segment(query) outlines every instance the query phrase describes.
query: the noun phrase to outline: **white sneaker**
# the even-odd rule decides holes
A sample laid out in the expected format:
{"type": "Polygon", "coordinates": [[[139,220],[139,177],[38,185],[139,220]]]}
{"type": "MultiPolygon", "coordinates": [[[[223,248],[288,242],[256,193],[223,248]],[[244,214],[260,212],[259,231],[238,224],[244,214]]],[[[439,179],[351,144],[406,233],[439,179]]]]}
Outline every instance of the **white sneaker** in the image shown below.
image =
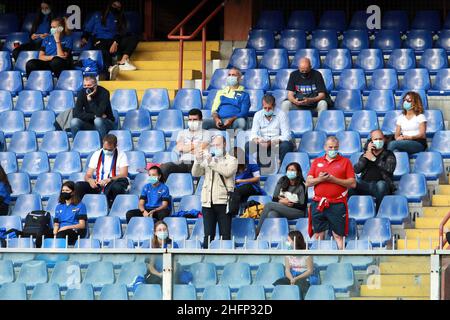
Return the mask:
{"type": "Polygon", "coordinates": [[[110,80],[116,80],[117,77],[120,70],[118,65],[114,65],[110,67],[109,68],[108,70],[110,75],[110,80]]]}
{"type": "Polygon", "coordinates": [[[126,60],[124,64],[119,64],[119,67],[121,71],[133,71],[137,69],[133,64],[131,64],[129,60],[126,60]]]}

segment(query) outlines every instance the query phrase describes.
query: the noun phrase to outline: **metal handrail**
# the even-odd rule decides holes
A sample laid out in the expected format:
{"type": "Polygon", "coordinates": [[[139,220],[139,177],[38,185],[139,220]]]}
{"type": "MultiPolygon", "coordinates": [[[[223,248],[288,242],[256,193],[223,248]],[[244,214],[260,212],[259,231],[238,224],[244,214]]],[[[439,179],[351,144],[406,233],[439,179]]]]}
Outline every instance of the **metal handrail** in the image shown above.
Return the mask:
{"type": "Polygon", "coordinates": [[[202,32],[202,90],[205,90],[206,86],[206,26],[212,18],[214,18],[222,9],[224,7],[227,0],[222,1],[216,9],[211,13],[208,16],[190,35],[184,35],[184,27],[191,19],[209,0],[203,0],[168,34],[168,40],[179,40],[179,68],[178,89],[181,89],[183,86],[183,66],[184,44],[184,40],[190,40],[194,39],[201,30],[202,32]],[[174,34],[178,32],[178,35],[174,34]]]}

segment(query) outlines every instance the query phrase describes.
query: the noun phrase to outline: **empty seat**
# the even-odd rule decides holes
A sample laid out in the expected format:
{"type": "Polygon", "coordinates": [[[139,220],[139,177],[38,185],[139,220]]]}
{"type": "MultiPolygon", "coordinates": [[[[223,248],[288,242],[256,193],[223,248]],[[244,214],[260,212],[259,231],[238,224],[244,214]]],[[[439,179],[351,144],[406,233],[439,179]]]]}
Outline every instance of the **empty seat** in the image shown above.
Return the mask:
{"type": "Polygon", "coordinates": [[[162,300],[162,295],[161,286],[156,284],[143,284],[138,286],[133,296],[133,300],[162,300]]]}
{"type": "Polygon", "coordinates": [[[314,48],[304,48],[306,49],[301,49],[297,50],[291,65],[291,68],[298,68],[298,63],[301,58],[307,58],[309,59],[311,63],[311,67],[314,69],[320,68],[321,63],[319,54],[319,50],[314,48]]]}
{"type": "Polygon", "coordinates": [[[14,280],[14,269],[13,264],[11,260],[0,260],[0,285],[4,285],[4,284],[13,282],[14,280]]]}
{"type": "Polygon", "coordinates": [[[246,89],[254,89],[269,90],[270,86],[269,75],[267,70],[265,69],[249,69],[245,74],[243,79],[242,84],[246,89]]]}
{"type": "Polygon", "coordinates": [[[276,285],[273,290],[271,300],[300,300],[301,298],[299,287],[294,285],[276,285]]]}
{"type": "MultiPolygon", "coordinates": [[[[326,251],[338,250],[337,243],[333,240],[314,240],[316,241],[312,241],[310,249],[313,250],[328,250],[326,251]]],[[[316,269],[324,270],[329,264],[336,263],[340,260],[338,256],[316,256],[318,257],[314,257],[314,264],[316,269]]]]}
{"type": "Polygon", "coordinates": [[[58,113],[71,109],[75,107],[73,94],[71,91],[67,90],[54,90],[50,93],[47,104],[47,109],[51,110],[58,114],[58,113]]]}
{"type": "Polygon", "coordinates": [[[7,230],[12,229],[16,229],[20,231],[22,230],[22,223],[20,217],[14,216],[0,216],[0,228],[4,228],[7,230]]]}
{"type": "MultiPolygon", "coordinates": [[[[219,68],[220,69],[216,69],[212,75],[207,91],[208,93],[208,98],[212,90],[218,90],[223,89],[226,85],[226,79],[228,75],[229,69],[225,69],[219,68]]],[[[204,108],[207,109],[209,108],[204,108]]]]}
{"type": "Polygon", "coordinates": [[[276,74],[275,79],[272,85],[272,89],[275,90],[279,89],[286,90],[290,75],[296,69],[280,69],[282,70],[278,70],[276,74]]]}
{"type": "Polygon", "coordinates": [[[343,111],[345,116],[349,116],[353,115],[353,113],[357,111],[361,111],[363,107],[362,95],[359,90],[349,89],[344,89],[338,91],[334,104],[335,109],[343,111]]]}
{"type": "Polygon", "coordinates": [[[394,30],[405,31],[409,29],[409,21],[408,14],[406,11],[402,10],[390,10],[383,12],[383,14],[381,22],[381,28],[384,29],[390,29],[394,30]]]}
{"type": "Polygon", "coordinates": [[[257,54],[261,54],[265,52],[265,51],[269,49],[274,48],[275,44],[274,36],[273,31],[266,29],[254,29],[249,32],[249,37],[247,43],[247,48],[250,48],[255,50],[257,54]]]}
{"type": "Polygon", "coordinates": [[[47,132],[56,130],[54,125],[55,121],[55,115],[53,111],[49,110],[40,110],[38,111],[34,111],[31,116],[30,122],[28,128],[29,131],[34,131],[37,137],[42,137],[47,132]]]}
{"type": "Polygon", "coordinates": [[[439,178],[444,172],[444,168],[441,153],[434,151],[427,152],[422,152],[418,153],[414,166],[413,173],[420,173],[424,174],[427,180],[439,180],[439,178]]]}
{"type": "Polygon", "coordinates": [[[427,127],[426,134],[427,132],[427,137],[432,137],[438,131],[443,130],[445,129],[444,124],[444,120],[443,115],[441,110],[431,109],[433,110],[425,110],[424,114],[427,120],[427,127]]]}
{"type": "MultiPolygon", "coordinates": [[[[334,135],[340,131],[345,131],[345,121],[344,112],[341,110],[326,110],[321,112],[318,118],[316,125],[315,130],[324,132],[328,135],[334,135]]],[[[322,149],[324,144],[321,145],[322,149]]]]}
{"type": "Polygon", "coordinates": [[[83,75],[81,71],[79,70],[64,70],[60,75],[56,84],[55,89],[58,90],[68,90],[72,91],[74,95],[78,93],[77,92],[81,90],[83,85],[83,75]]]}
{"type": "Polygon", "coordinates": [[[183,88],[183,89],[178,90],[173,103],[173,109],[182,111],[184,115],[187,115],[191,109],[195,108],[198,109],[202,109],[202,97],[200,89],[187,89],[183,88]]]}
{"type": "Polygon", "coordinates": [[[260,63],[260,67],[268,70],[270,74],[275,74],[278,70],[288,68],[289,63],[287,50],[283,48],[277,48],[275,49],[270,49],[266,50],[260,63]]]}
{"type": "Polygon", "coordinates": [[[21,132],[14,132],[11,138],[11,141],[8,148],[8,151],[15,152],[18,158],[23,158],[26,153],[33,152],[37,150],[37,145],[36,134],[31,131],[23,131],[21,132]]]}
{"type": "Polygon", "coordinates": [[[128,130],[132,133],[133,137],[139,136],[142,131],[148,130],[152,130],[152,124],[149,112],[143,109],[137,110],[131,110],[126,113],[124,121],[122,125],[122,129],[128,130]]]}
{"type": "Polygon", "coordinates": [[[193,185],[193,181],[192,177],[190,173],[173,173],[169,175],[166,184],[170,191],[171,198],[175,201],[180,201],[183,196],[188,195],[192,195],[194,192],[193,185]]]}
{"type": "MultiPolygon", "coordinates": [[[[103,262],[97,261],[99,262],[93,262],[89,264],[88,268],[82,283],[85,284],[90,284],[97,290],[109,284],[114,284],[114,277],[113,264],[110,262],[103,262]]],[[[126,292],[126,286],[124,285],[126,292]]]]}
{"type": "Polygon", "coordinates": [[[375,208],[375,204],[373,198],[370,196],[362,196],[354,195],[356,196],[351,196],[348,202],[348,207],[349,217],[355,219],[358,224],[363,224],[369,219],[375,217],[376,213],[375,208]]]}
{"type": "MultiPolygon", "coordinates": [[[[344,263],[351,263],[354,270],[367,270],[368,266],[372,264],[374,260],[374,257],[361,255],[362,256],[346,256],[342,257],[341,262],[344,263]]],[[[372,246],[370,242],[366,240],[349,240],[346,245],[345,250],[372,250],[372,246]]]]}
{"type": "Polygon", "coordinates": [[[29,174],[32,179],[36,178],[39,174],[49,172],[50,168],[47,153],[40,151],[38,152],[32,152],[25,154],[20,172],[24,172],[29,174]]]}
{"type": "Polygon", "coordinates": [[[166,147],[164,132],[160,130],[150,130],[146,131],[143,131],[141,134],[137,144],[136,149],[145,153],[145,156],[149,158],[153,156],[156,152],[165,151],[166,147]]]}
{"type": "Polygon", "coordinates": [[[23,112],[16,110],[11,110],[9,111],[5,111],[0,113],[0,126],[6,138],[7,137],[11,137],[14,133],[22,131],[26,130],[25,129],[25,123],[24,116],[23,112]]]}
{"type": "Polygon", "coordinates": [[[312,115],[311,111],[307,110],[290,110],[288,118],[289,118],[290,128],[293,133],[294,137],[302,137],[303,134],[309,131],[313,131],[313,124],[312,115]]]}
{"type": "Polygon", "coordinates": [[[412,69],[406,70],[403,81],[402,89],[405,90],[428,90],[430,87],[430,77],[427,69],[423,68],[415,68],[417,69],[412,69]]]}
{"type": "Polygon", "coordinates": [[[0,90],[0,112],[9,111],[13,109],[13,102],[12,97],[10,92],[5,90],[0,90]]]}
{"type": "Polygon", "coordinates": [[[141,101],[140,108],[144,109],[149,111],[151,115],[157,115],[160,111],[164,110],[169,109],[170,105],[169,95],[167,89],[163,88],[153,88],[149,89],[146,89],[143,96],[141,101]]]}
{"type": "Polygon", "coordinates": [[[440,70],[448,67],[448,62],[447,55],[445,50],[441,48],[431,48],[425,50],[418,64],[419,67],[424,68],[428,70],[430,74],[434,74],[439,73],[440,70]]]}
{"type": "MultiPolygon", "coordinates": [[[[12,32],[7,35],[7,36],[2,49],[11,52],[14,50],[16,42],[20,45],[24,44],[29,43],[30,39],[29,34],[26,32],[12,32]]],[[[13,30],[16,31],[18,30],[13,30]]]]}
{"type": "Polygon", "coordinates": [[[6,174],[14,173],[18,171],[18,167],[17,160],[15,153],[11,152],[0,152],[0,164],[4,170],[6,174]]]}
{"type": "Polygon", "coordinates": [[[371,80],[369,87],[369,89],[374,90],[395,90],[398,88],[398,84],[397,71],[394,69],[378,69],[373,72],[371,80]]]}
{"type": "Polygon", "coordinates": [[[373,42],[373,48],[380,49],[385,53],[391,53],[393,50],[401,48],[401,40],[400,36],[401,36],[400,32],[397,30],[393,30],[383,29],[381,30],[380,30],[376,33],[375,38],[373,42]]]}
{"type": "Polygon", "coordinates": [[[106,196],[103,194],[86,194],[81,201],[85,204],[89,221],[95,221],[99,218],[103,218],[97,225],[97,229],[94,225],[94,238],[98,239],[102,239],[102,235],[105,240],[114,238],[117,234],[121,234],[117,229],[117,223],[119,223],[119,229],[120,231],[120,220],[116,217],[108,217],[109,219],[105,219],[108,212],[108,208],[106,196]],[[114,237],[108,238],[110,235],[114,235],[114,237]]]}
{"type": "Polygon", "coordinates": [[[428,95],[448,95],[450,91],[450,83],[449,79],[450,69],[447,68],[445,69],[438,70],[435,79],[433,83],[432,90],[428,90],[428,95]]]}
{"type": "Polygon", "coordinates": [[[236,218],[232,220],[231,228],[231,232],[232,238],[237,245],[241,245],[250,240],[254,240],[256,235],[255,228],[255,224],[253,219],[247,218],[236,218]]]}
{"type": "MultiPolygon", "coordinates": [[[[133,249],[135,248],[134,243],[131,239],[112,239],[106,247],[112,249],[118,248],[125,249],[133,249]]],[[[113,261],[116,262],[116,258],[118,258],[122,260],[121,258],[127,259],[129,258],[125,256],[121,257],[118,257],[113,255],[113,261]]],[[[102,261],[109,261],[108,257],[104,256],[102,261]]]]}
{"type": "MultiPolygon", "coordinates": [[[[13,197],[17,197],[21,195],[26,195],[31,192],[30,179],[29,174],[25,173],[20,172],[22,173],[11,173],[7,175],[9,183],[10,183],[12,190],[11,196],[13,197]]],[[[17,207],[17,202],[16,205],[17,207]]]]}
{"type": "Polygon", "coordinates": [[[394,179],[398,180],[399,179],[404,175],[410,173],[410,169],[409,158],[408,154],[405,152],[394,152],[394,154],[396,158],[396,167],[394,173],[394,179]]]}
{"type": "MultiPolygon", "coordinates": [[[[138,173],[134,178],[134,179],[131,184],[130,194],[134,194],[135,195],[140,196],[143,188],[147,183],[148,179],[148,174],[144,172],[142,173],[138,173]]],[[[145,156],[142,152],[138,152],[143,156],[143,157],[145,161],[145,156]]],[[[130,159],[129,155],[127,154],[128,159],[130,159]]],[[[129,174],[130,172],[130,167],[129,169],[129,174]]]]}
{"type": "Polygon", "coordinates": [[[439,31],[438,35],[439,37],[436,43],[435,47],[437,47],[442,48],[448,52],[450,51],[450,30],[446,29],[444,30],[439,31]]]}
{"type": "Polygon", "coordinates": [[[41,196],[42,199],[47,199],[51,196],[60,193],[62,185],[62,178],[60,174],[53,172],[49,173],[45,172],[38,175],[36,183],[33,191],[41,196]]]}
{"type": "Polygon", "coordinates": [[[23,89],[22,78],[20,72],[16,71],[3,71],[1,72],[0,73],[0,90],[6,90],[10,92],[13,96],[15,96],[23,89]]]}
{"type": "Polygon", "coordinates": [[[274,288],[273,284],[275,281],[283,277],[284,277],[284,266],[280,263],[264,263],[259,266],[253,284],[256,285],[263,285],[266,290],[274,288]]]}
{"type": "Polygon", "coordinates": [[[228,286],[220,285],[212,285],[214,286],[209,286],[204,289],[202,300],[231,300],[231,296],[230,289],[228,286]]]}
{"type": "Polygon", "coordinates": [[[325,143],[327,136],[325,132],[321,131],[310,131],[303,134],[299,147],[299,151],[304,152],[308,154],[310,158],[315,158],[321,156],[324,152],[323,147],[325,143]]]}
{"type": "Polygon", "coordinates": [[[41,284],[37,284],[32,293],[30,300],[59,300],[61,299],[59,286],[57,284],[45,283],[39,283],[41,284]]]}
{"type": "MultiPolygon", "coordinates": [[[[67,133],[62,131],[52,131],[44,133],[42,142],[40,147],[40,151],[44,151],[48,154],[49,158],[55,158],[59,153],[65,152],[69,150],[69,143],[67,133]]],[[[81,169],[81,164],[80,167],[81,169]]]]}
{"type": "Polygon", "coordinates": [[[50,70],[41,70],[37,71],[37,70],[31,72],[28,78],[28,80],[26,84],[24,89],[27,90],[35,90],[40,91],[44,96],[48,96],[49,92],[53,90],[53,77],[50,70]]]}
{"type": "MultiPolygon", "coordinates": [[[[395,110],[395,99],[392,90],[384,90],[372,89],[367,100],[364,108],[368,110],[357,111],[360,115],[364,115],[364,112],[370,112],[371,117],[373,112],[377,112],[375,113],[379,115],[383,115],[387,112],[395,110]]],[[[352,128],[353,118],[352,116],[352,121],[350,125],[349,129],[352,128]]],[[[356,116],[355,121],[360,121],[356,116]]],[[[367,125],[369,123],[363,123],[363,125],[367,125]]],[[[378,126],[378,119],[377,121],[377,128],[378,126]]],[[[354,115],[357,113],[355,111],[354,115]]],[[[373,124],[373,122],[370,123],[373,124]]]]}
{"type": "Polygon", "coordinates": [[[160,130],[164,132],[166,136],[171,136],[173,133],[184,129],[184,122],[182,112],[179,110],[164,110],[159,113],[155,128],[155,129],[160,130]]]}
{"type": "Polygon", "coordinates": [[[79,153],[74,151],[70,151],[66,152],[62,152],[57,154],[52,171],[59,173],[65,178],[69,177],[73,173],[80,172],[82,171],[81,164],[81,159],[79,153]]]}
{"type": "Polygon", "coordinates": [[[196,300],[196,290],[194,286],[192,285],[179,285],[175,284],[173,287],[173,300],[196,300]]]}
{"type": "Polygon", "coordinates": [[[334,89],[334,81],[332,71],[331,69],[317,69],[321,74],[323,78],[325,85],[326,91],[330,92],[331,91],[334,89]]]}
{"type": "Polygon", "coordinates": [[[426,178],[424,174],[420,173],[413,173],[407,174],[401,177],[398,188],[396,194],[404,196],[408,199],[409,202],[421,202],[427,194],[427,189],[426,178]]]}
{"type": "Polygon", "coordinates": [[[1,51],[0,54],[0,72],[3,71],[10,71],[12,68],[12,64],[11,60],[10,53],[5,51],[1,51]]]}
{"type": "Polygon", "coordinates": [[[264,220],[264,221],[258,236],[257,240],[265,240],[269,242],[271,246],[275,246],[282,242],[286,240],[289,231],[288,222],[286,218],[268,218],[264,220]]]}
{"type": "Polygon", "coordinates": [[[133,217],[128,224],[125,236],[128,239],[130,239],[137,243],[142,242],[149,239],[153,236],[153,225],[154,227],[153,219],[147,219],[144,217],[133,217]]]}
{"type": "Polygon", "coordinates": [[[132,210],[138,208],[139,199],[136,195],[132,195],[122,194],[116,197],[114,201],[110,211],[109,216],[115,217],[119,217],[119,218],[123,223],[126,219],[125,215],[127,211],[132,210]]]}
{"type": "Polygon", "coordinates": [[[388,218],[392,224],[400,224],[400,225],[408,219],[409,219],[409,214],[407,198],[403,196],[397,195],[386,195],[383,199],[378,210],[377,218],[388,218]]]}
{"type": "Polygon", "coordinates": [[[213,263],[205,263],[201,262],[199,263],[195,263],[190,266],[190,271],[193,277],[192,284],[198,289],[204,288],[212,285],[216,285],[217,281],[216,268],[213,263]]]}
{"type": "Polygon", "coordinates": [[[287,25],[287,28],[294,29],[298,29],[302,30],[311,31],[316,29],[315,15],[313,11],[309,10],[296,10],[291,12],[287,25]]]}
{"type": "Polygon", "coordinates": [[[101,290],[100,296],[99,300],[128,300],[128,293],[127,289],[125,285],[115,284],[105,284],[101,290]]]}
{"type": "Polygon", "coordinates": [[[127,262],[123,264],[122,264],[120,273],[117,280],[116,284],[123,284],[129,287],[131,287],[133,284],[136,276],[145,276],[145,275],[147,271],[147,267],[145,263],[143,262],[127,262]]]}
{"type": "Polygon", "coordinates": [[[359,11],[354,11],[349,25],[349,29],[360,30],[366,30],[367,28],[367,21],[370,15],[371,14],[366,13],[366,10],[357,10],[359,11]]]}
{"type": "Polygon", "coordinates": [[[406,70],[411,69],[416,67],[416,62],[415,57],[414,50],[410,49],[397,49],[393,50],[386,64],[387,67],[396,69],[397,73],[403,74],[406,70]]]}
{"type": "Polygon", "coordinates": [[[65,299],[63,300],[94,300],[94,294],[92,285],[82,284],[74,288],[69,288],[66,293],[65,295],[65,299]]]}
{"type": "Polygon", "coordinates": [[[338,46],[338,41],[337,34],[336,30],[316,30],[312,32],[312,37],[310,45],[310,47],[319,50],[321,54],[325,54],[330,51],[337,48],[338,46]]]}
{"type": "Polygon", "coordinates": [[[377,115],[375,111],[371,110],[360,110],[354,112],[351,119],[348,130],[351,131],[355,131],[359,133],[363,137],[368,137],[371,131],[375,130],[379,128],[377,115]]]}
{"type": "Polygon", "coordinates": [[[322,284],[327,285],[327,284],[332,286],[336,292],[348,292],[355,283],[354,274],[352,266],[350,263],[333,263],[328,266],[323,279],[322,284]]]}
{"type": "Polygon", "coordinates": [[[433,41],[432,36],[432,32],[428,30],[411,30],[406,33],[407,38],[405,42],[405,47],[413,49],[416,53],[422,53],[427,49],[432,48],[433,41]]]}
{"type": "Polygon", "coordinates": [[[234,49],[232,54],[228,65],[227,68],[236,67],[241,70],[246,71],[244,70],[252,69],[257,67],[257,63],[256,54],[255,50],[250,48],[237,48],[235,49],[234,49]]]}
{"type": "Polygon", "coordinates": [[[305,297],[305,300],[335,300],[335,295],[334,291],[333,286],[329,285],[311,285],[305,297]]]}
{"type": "Polygon", "coordinates": [[[281,32],[280,39],[277,46],[286,49],[290,55],[295,54],[295,53],[298,49],[302,49],[306,47],[306,38],[305,31],[301,29],[286,29],[281,32]]]}
{"type": "Polygon", "coordinates": [[[4,283],[0,288],[0,300],[26,300],[27,298],[27,291],[26,286],[22,283],[4,283]]]}
{"type": "Polygon", "coordinates": [[[284,27],[284,21],[283,12],[279,10],[265,10],[260,13],[259,18],[256,25],[256,28],[263,29],[267,29],[273,31],[281,31],[284,27]]]}
{"type": "Polygon", "coordinates": [[[16,281],[18,283],[22,283],[26,284],[27,288],[31,288],[35,287],[38,283],[46,283],[48,279],[47,271],[47,267],[44,261],[36,261],[28,261],[23,263],[16,281]]]}
{"type": "Polygon", "coordinates": [[[396,129],[396,124],[397,118],[401,115],[401,111],[399,110],[392,110],[387,112],[386,111],[381,129],[385,134],[394,134],[396,129]]]}
{"type": "Polygon", "coordinates": [[[339,153],[343,155],[344,156],[349,156],[356,152],[360,152],[362,150],[360,134],[356,131],[341,131],[336,134],[336,136],[339,141],[340,146],[339,149],[339,153]]]}
{"type": "Polygon", "coordinates": [[[39,55],[39,51],[21,51],[18,56],[17,60],[14,67],[14,70],[19,72],[23,75],[27,74],[26,73],[26,65],[28,61],[34,59],[38,59],[39,55]]]}
{"type": "Polygon", "coordinates": [[[337,87],[338,90],[346,89],[350,90],[357,90],[361,91],[365,89],[366,87],[366,81],[364,73],[365,72],[361,69],[347,69],[342,71],[337,87]]]}
{"type": "Polygon", "coordinates": [[[362,68],[366,73],[370,74],[376,70],[384,68],[384,60],[382,52],[380,49],[363,49],[358,55],[355,63],[355,67],[362,68]]]}
{"type": "MultiPolygon", "coordinates": [[[[248,113],[249,115],[253,115],[258,111],[262,110],[262,102],[264,94],[264,91],[260,89],[252,89],[248,90],[244,90],[249,94],[250,103],[250,107],[248,113]]],[[[204,120],[206,118],[204,114],[203,116],[204,120]]]]}
{"type": "MultiPolygon", "coordinates": [[[[74,246],[74,248],[82,248],[95,249],[101,248],[101,244],[99,240],[97,239],[90,238],[88,239],[81,239],[77,240],[74,246]]],[[[78,260],[78,257],[77,258],[78,260]]]]}
{"type": "Polygon", "coordinates": [[[424,29],[432,31],[437,31],[441,29],[441,13],[437,10],[418,10],[411,24],[411,28],[414,29],[424,29]]]}
{"type": "Polygon", "coordinates": [[[239,263],[230,263],[226,265],[223,271],[219,284],[222,285],[229,286],[233,292],[239,289],[243,285],[250,285],[251,281],[250,265],[247,263],[243,263],[237,262],[239,263]]]}
{"type": "Polygon", "coordinates": [[[187,239],[189,235],[187,222],[185,217],[167,217],[163,219],[166,224],[167,224],[170,238],[174,241],[180,241],[184,239],[187,239]]]}
{"type": "Polygon", "coordinates": [[[440,153],[441,153],[442,157],[445,158],[449,158],[450,156],[450,131],[440,131],[436,132],[432,140],[432,142],[430,147],[430,151],[436,151],[440,153]]]}
{"type": "Polygon", "coordinates": [[[138,100],[136,90],[132,89],[116,89],[112,95],[111,100],[111,105],[112,109],[117,110],[121,116],[124,116],[128,111],[132,110],[136,110],[138,107],[138,100]]]}
{"type": "Polygon", "coordinates": [[[343,10],[327,10],[325,11],[324,11],[320,19],[319,26],[317,27],[324,29],[334,29],[340,31],[346,30],[347,28],[346,18],[345,13],[343,10]]]}
{"type": "Polygon", "coordinates": [[[350,53],[351,52],[347,49],[333,49],[329,50],[325,57],[324,63],[324,67],[329,68],[333,71],[333,74],[340,74],[344,69],[348,69],[352,68],[352,61],[350,53]]]}
{"type": "Polygon", "coordinates": [[[359,29],[361,30],[348,30],[344,32],[344,37],[342,45],[343,48],[346,48],[350,50],[352,54],[358,54],[361,50],[369,48],[369,39],[367,30],[363,30],[359,29]]]}
{"type": "Polygon", "coordinates": [[[91,153],[96,151],[101,148],[100,136],[98,131],[92,130],[88,130],[84,131],[79,131],[75,137],[73,141],[72,150],[78,152],[82,158],[86,158],[91,153]]]}
{"type": "Polygon", "coordinates": [[[60,261],[56,263],[56,264],[51,275],[49,283],[59,285],[60,289],[64,289],[79,286],[81,282],[81,271],[79,263],[74,261],[60,261]],[[70,275],[70,279],[68,279],[68,275],[70,275]]]}
{"type": "MultiPolygon", "coordinates": [[[[141,151],[127,151],[126,153],[130,166],[129,164],[128,172],[129,176],[135,176],[144,170],[145,170],[146,166],[146,160],[145,153],[141,151]]],[[[140,188],[139,193],[143,190],[141,189],[140,188]]]]}

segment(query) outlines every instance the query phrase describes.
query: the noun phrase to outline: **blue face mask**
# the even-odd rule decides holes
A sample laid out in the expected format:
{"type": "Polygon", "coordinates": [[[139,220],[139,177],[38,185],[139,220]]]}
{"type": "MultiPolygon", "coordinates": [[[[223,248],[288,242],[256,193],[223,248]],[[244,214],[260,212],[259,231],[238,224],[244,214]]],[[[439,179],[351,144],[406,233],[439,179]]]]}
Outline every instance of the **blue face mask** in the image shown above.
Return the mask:
{"type": "Polygon", "coordinates": [[[219,157],[223,156],[223,149],[221,148],[212,148],[211,147],[210,152],[213,157],[219,157]]]}
{"type": "Polygon", "coordinates": [[[383,148],[384,145],[384,141],[382,140],[375,140],[374,142],[373,140],[373,145],[374,145],[377,150],[378,148],[378,150],[383,148]]]}
{"type": "Polygon", "coordinates": [[[328,150],[327,153],[328,157],[332,158],[333,159],[338,155],[338,151],[336,150],[328,150]]]}
{"type": "Polygon", "coordinates": [[[158,183],[156,182],[160,182],[159,181],[158,177],[154,176],[149,176],[148,179],[148,183],[153,184],[151,185],[158,183]]]}
{"type": "Polygon", "coordinates": [[[274,113],[274,111],[272,110],[269,111],[263,110],[264,115],[267,117],[271,117],[274,113]]]}
{"type": "Polygon", "coordinates": [[[285,244],[285,248],[288,250],[292,250],[293,249],[292,245],[290,241],[286,241],[285,244]]]}
{"type": "Polygon", "coordinates": [[[286,173],[287,178],[291,180],[295,179],[296,177],[297,179],[297,173],[296,171],[288,170],[286,173]]]}
{"type": "Polygon", "coordinates": [[[238,83],[238,78],[235,76],[228,76],[226,79],[227,86],[229,86],[233,87],[237,85],[238,83]]]}
{"type": "Polygon", "coordinates": [[[161,232],[157,232],[156,235],[158,239],[162,240],[166,240],[168,237],[168,232],[166,231],[159,231],[161,232]]]}
{"type": "Polygon", "coordinates": [[[409,110],[413,107],[412,106],[411,102],[405,101],[403,103],[403,108],[408,111],[409,110]]]}

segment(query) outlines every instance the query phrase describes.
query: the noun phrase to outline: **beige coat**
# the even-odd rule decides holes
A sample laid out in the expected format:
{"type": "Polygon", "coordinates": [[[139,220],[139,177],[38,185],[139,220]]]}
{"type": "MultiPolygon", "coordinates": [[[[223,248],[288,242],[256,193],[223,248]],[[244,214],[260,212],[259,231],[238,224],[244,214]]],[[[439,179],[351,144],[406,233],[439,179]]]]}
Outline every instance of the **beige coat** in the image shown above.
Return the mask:
{"type": "Polygon", "coordinates": [[[192,169],[192,175],[195,177],[205,176],[203,186],[201,192],[201,198],[202,206],[209,208],[211,207],[211,199],[213,204],[227,204],[227,191],[234,191],[235,181],[235,175],[237,170],[238,162],[237,158],[227,154],[222,158],[213,158],[209,164],[195,160],[192,169]],[[227,188],[226,190],[224,185],[219,175],[220,174],[224,177],[227,188]]]}

